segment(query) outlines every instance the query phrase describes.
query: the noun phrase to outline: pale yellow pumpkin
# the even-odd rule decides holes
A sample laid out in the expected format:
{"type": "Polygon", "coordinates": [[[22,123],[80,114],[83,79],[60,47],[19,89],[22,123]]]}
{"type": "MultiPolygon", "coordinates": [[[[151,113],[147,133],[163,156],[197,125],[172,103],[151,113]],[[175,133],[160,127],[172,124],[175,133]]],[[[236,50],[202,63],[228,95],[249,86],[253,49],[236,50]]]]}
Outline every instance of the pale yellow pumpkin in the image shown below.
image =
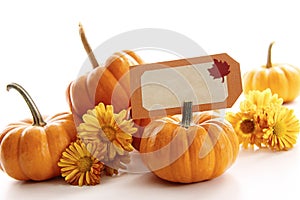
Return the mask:
{"type": "Polygon", "coordinates": [[[298,67],[288,64],[272,64],[271,59],[271,50],[274,43],[271,43],[268,50],[268,55],[267,64],[259,68],[250,70],[244,74],[243,79],[243,90],[245,94],[252,90],[257,90],[262,91],[268,88],[270,88],[273,94],[279,94],[277,95],[285,101],[283,102],[288,102],[292,101],[299,95],[300,91],[300,70],[298,67]]]}

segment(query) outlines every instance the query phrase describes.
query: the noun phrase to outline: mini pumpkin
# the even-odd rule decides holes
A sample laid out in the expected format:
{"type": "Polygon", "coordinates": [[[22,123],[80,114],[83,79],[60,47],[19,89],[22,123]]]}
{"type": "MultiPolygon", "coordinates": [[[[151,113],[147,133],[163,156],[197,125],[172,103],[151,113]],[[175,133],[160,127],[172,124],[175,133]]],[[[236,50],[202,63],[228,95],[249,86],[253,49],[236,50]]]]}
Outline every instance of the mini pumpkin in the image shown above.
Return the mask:
{"type": "MultiPolygon", "coordinates": [[[[104,66],[99,66],[99,65],[88,42],[83,28],[81,24],[79,24],[79,32],[84,47],[93,66],[93,70],[90,72],[77,78],[69,84],[66,94],[68,103],[73,114],[75,122],[78,126],[82,121],[82,116],[90,109],[102,102],[106,105],[113,105],[115,112],[119,112],[124,109],[130,110],[130,87],[129,72],[130,66],[134,65],[143,64],[143,60],[138,55],[132,51],[128,50],[121,52],[117,52],[108,58],[104,66]]],[[[135,124],[138,129],[137,133],[133,136],[134,146],[138,150],[139,143],[139,139],[144,127],[149,123],[150,119],[144,119],[140,120],[134,120],[135,124]]]]}
{"type": "Polygon", "coordinates": [[[300,91],[300,70],[298,67],[288,64],[273,64],[271,61],[271,51],[274,41],[269,46],[268,52],[267,63],[260,68],[251,70],[245,73],[243,79],[243,89],[246,94],[252,90],[258,90],[262,91],[268,88],[271,88],[272,93],[276,94],[286,102],[292,101],[299,95],[300,91]]]}
{"type": "Polygon", "coordinates": [[[70,83],[67,89],[67,99],[73,114],[76,123],[81,123],[82,121],[81,117],[87,110],[92,108],[101,102],[107,105],[113,105],[116,112],[119,112],[124,109],[128,109],[130,106],[130,93],[129,70],[130,66],[144,63],[138,55],[133,52],[128,50],[121,52],[117,52],[110,56],[103,67],[99,66],[87,41],[82,26],[80,25],[79,29],[82,41],[92,64],[94,69],[90,72],[79,77],[70,83]]]}
{"type": "Polygon", "coordinates": [[[191,102],[185,102],[183,109],[182,122],[178,116],[172,116],[163,118],[159,120],[154,120],[145,128],[143,136],[141,140],[140,149],[141,156],[145,164],[154,174],[162,179],[173,182],[188,183],[197,182],[212,179],[224,173],[235,161],[239,151],[239,144],[238,139],[231,125],[222,118],[207,111],[206,112],[196,113],[192,116],[191,102]]]}
{"type": "Polygon", "coordinates": [[[23,87],[15,83],[7,85],[8,90],[12,88],[17,90],[22,95],[28,106],[32,114],[33,119],[27,119],[14,123],[9,124],[0,134],[0,162],[2,170],[6,172],[10,176],[18,180],[31,180],[40,181],[52,178],[60,175],[60,170],[57,164],[60,158],[62,153],[70,143],[76,140],[77,134],[76,128],[73,119],[72,114],[64,112],[50,117],[46,117],[44,120],[35,104],[29,95],[23,87]]]}

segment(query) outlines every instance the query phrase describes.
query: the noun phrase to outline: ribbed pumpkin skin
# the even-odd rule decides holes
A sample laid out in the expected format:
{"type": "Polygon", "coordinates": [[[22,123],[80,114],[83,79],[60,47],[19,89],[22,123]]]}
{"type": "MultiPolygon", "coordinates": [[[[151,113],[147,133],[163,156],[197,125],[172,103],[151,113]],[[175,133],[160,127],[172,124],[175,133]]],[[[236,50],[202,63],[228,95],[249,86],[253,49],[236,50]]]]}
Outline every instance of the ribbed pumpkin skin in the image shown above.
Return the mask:
{"type": "Polygon", "coordinates": [[[264,66],[260,68],[251,70],[251,71],[245,73],[243,77],[244,82],[243,89],[246,94],[252,90],[258,90],[262,91],[268,88],[271,88],[272,93],[277,94],[281,98],[283,98],[284,102],[288,102],[292,101],[299,95],[300,91],[300,69],[294,66],[287,64],[273,64],[272,68],[267,68],[264,66]]]}
{"type": "Polygon", "coordinates": [[[140,149],[141,155],[144,162],[153,173],[162,179],[173,182],[186,183],[198,182],[214,178],[224,173],[235,161],[239,151],[239,146],[238,139],[231,125],[223,119],[211,114],[207,112],[203,112],[194,114],[192,125],[187,129],[180,126],[180,119],[176,117],[169,117],[151,122],[145,129],[143,136],[141,140],[140,149]]]}
{"type": "Polygon", "coordinates": [[[10,176],[18,180],[32,180],[39,181],[49,179],[60,175],[60,170],[57,164],[60,158],[62,153],[70,143],[76,140],[77,131],[73,119],[72,114],[68,113],[60,113],[56,115],[45,119],[46,125],[42,127],[40,126],[33,126],[33,119],[28,119],[18,122],[9,124],[6,128],[0,135],[0,148],[1,168],[10,176]]]}
{"type": "MultiPolygon", "coordinates": [[[[69,84],[66,93],[68,103],[73,114],[74,119],[76,126],[82,122],[82,116],[86,113],[88,109],[92,109],[101,102],[107,105],[113,105],[115,113],[117,113],[124,109],[129,111],[130,105],[130,81],[129,70],[131,66],[136,65],[143,64],[143,61],[135,52],[128,50],[121,52],[117,52],[108,58],[104,67],[97,67],[87,74],[81,76],[69,84]]],[[[137,120],[133,120],[138,130],[133,136],[133,146],[138,150],[141,135],[145,126],[150,122],[150,119],[141,119],[137,120]]]]}
{"type": "Polygon", "coordinates": [[[101,102],[107,105],[114,105],[114,112],[119,112],[124,109],[128,109],[130,105],[130,91],[129,68],[133,65],[142,64],[143,62],[141,58],[138,55],[131,51],[125,51],[121,53],[116,53],[109,57],[104,67],[97,67],[89,73],[85,75],[81,76],[72,82],[67,89],[67,100],[69,104],[75,120],[76,124],[80,123],[82,115],[86,113],[88,109],[92,109],[96,105],[97,105],[101,102]]]}

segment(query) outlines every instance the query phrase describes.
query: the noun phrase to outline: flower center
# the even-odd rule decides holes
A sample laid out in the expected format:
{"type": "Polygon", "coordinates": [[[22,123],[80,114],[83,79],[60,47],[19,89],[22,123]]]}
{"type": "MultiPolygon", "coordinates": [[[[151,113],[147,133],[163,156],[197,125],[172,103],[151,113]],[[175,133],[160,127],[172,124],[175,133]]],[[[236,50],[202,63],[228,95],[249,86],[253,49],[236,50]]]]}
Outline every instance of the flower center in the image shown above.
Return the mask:
{"type": "Polygon", "coordinates": [[[255,129],[255,125],[252,119],[246,119],[242,121],[240,125],[240,128],[243,133],[248,133],[246,134],[252,133],[255,129]]]}
{"type": "Polygon", "coordinates": [[[116,136],[116,131],[113,127],[108,125],[109,126],[102,126],[101,128],[102,130],[105,134],[108,140],[111,141],[115,140],[116,136]]]}
{"type": "Polygon", "coordinates": [[[92,163],[93,163],[90,157],[85,156],[83,157],[82,157],[79,159],[77,165],[78,163],[78,168],[80,172],[85,172],[90,171],[91,167],[92,167],[92,163]]]}
{"type": "Polygon", "coordinates": [[[286,125],[285,127],[284,123],[280,122],[276,122],[278,123],[275,123],[273,130],[273,133],[279,137],[280,137],[281,134],[286,132],[286,125]]]}

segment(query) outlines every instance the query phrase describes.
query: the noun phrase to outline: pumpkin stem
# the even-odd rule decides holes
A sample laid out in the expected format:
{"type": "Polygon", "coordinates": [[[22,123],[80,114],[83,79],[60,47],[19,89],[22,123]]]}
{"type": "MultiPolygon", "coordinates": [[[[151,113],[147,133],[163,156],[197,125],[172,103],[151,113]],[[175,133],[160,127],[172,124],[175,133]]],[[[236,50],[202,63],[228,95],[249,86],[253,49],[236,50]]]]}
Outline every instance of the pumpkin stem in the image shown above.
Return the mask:
{"type": "Polygon", "coordinates": [[[274,43],[273,41],[272,43],[270,43],[268,50],[268,54],[266,68],[271,68],[272,67],[271,56],[271,50],[274,43]]]}
{"type": "Polygon", "coordinates": [[[79,23],[79,32],[81,39],[82,42],[86,52],[88,55],[90,61],[93,67],[93,69],[94,69],[99,66],[99,65],[91,48],[87,40],[83,27],[81,23],[79,23]]]}
{"type": "Polygon", "coordinates": [[[186,100],[183,104],[182,118],[181,125],[181,126],[185,128],[189,128],[190,125],[192,121],[193,116],[192,115],[192,102],[190,101],[186,102],[186,100]]]}
{"type": "Polygon", "coordinates": [[[12,83],[7,85],[7,91],[8,91],[12,88],[18,91],[21,95],[27,104],[31,112],[33,119],[33,126],[45,126],[46,124],[43,119],[42,116],[39,111],[36,105],[31,97],[25,89],[20,85],[16,83],[12,83]]]}

